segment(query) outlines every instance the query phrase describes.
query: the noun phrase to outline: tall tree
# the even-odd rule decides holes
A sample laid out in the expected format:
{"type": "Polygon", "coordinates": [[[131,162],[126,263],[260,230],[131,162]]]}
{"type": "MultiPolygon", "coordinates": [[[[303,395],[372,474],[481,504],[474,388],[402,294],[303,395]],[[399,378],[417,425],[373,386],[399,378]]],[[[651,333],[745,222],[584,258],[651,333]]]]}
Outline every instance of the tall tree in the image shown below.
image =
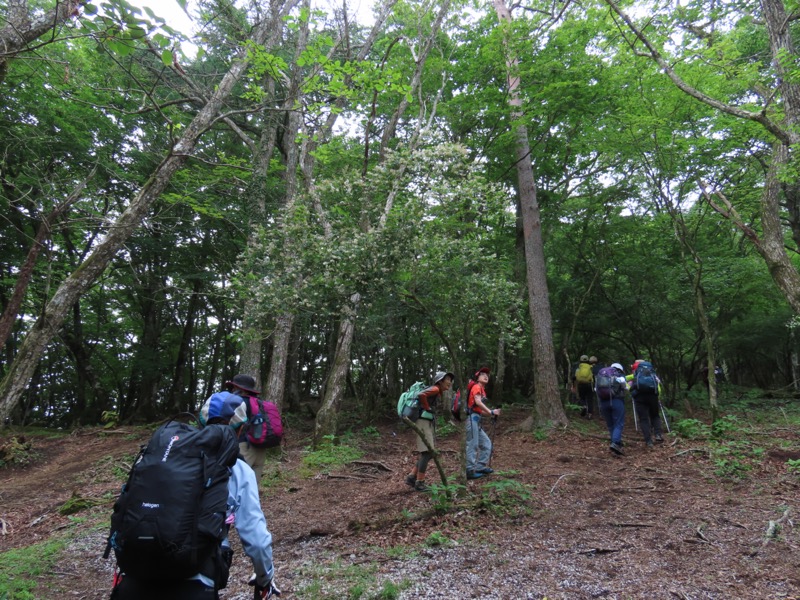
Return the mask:
{"type": "MultiPolygon", "coordinates": [[[[508,99],[516,129],[516,168],[517,172],[519,204],[523,227],[529,307],[532,326],[532,343],[535,384],[535,407],[539,423],[543,425],[562,425],[567,423],[558,388],[555,356],[552,333],[552,322],[540,212],[537,196],[527,127],[523,120],[522,100],[519,92],[520,80],[517,53],[507,37],[507,55],[506,60],[508,99]]],[[[495,12],[509,37],[511,33],[512,15],[504,0],[494,0],[495,12]]],[[[532,429],[536,423],[532,418],[525,426],[532,429]]]]}

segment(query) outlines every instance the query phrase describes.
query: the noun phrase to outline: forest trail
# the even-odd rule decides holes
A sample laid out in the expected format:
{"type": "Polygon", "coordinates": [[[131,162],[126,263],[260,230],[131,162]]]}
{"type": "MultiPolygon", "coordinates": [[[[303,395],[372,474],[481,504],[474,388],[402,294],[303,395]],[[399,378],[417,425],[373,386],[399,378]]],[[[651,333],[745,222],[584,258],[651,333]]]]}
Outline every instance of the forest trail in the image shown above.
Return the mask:
{"type": "MultiPolygon", "coordinates": [[[[520,409],[506,411],[495,432],[494,475],[468,483],[469,494],[448,512],[433,511],[434,497],[412,491],[402,481],[413,460],[412,434],[392,423],[354,437],[365,454],[362,459],[325,474],[308,474],[302,460],[309,439],[299,426],[290,430],[282,459],[265,469],[262,500],[273,535],[278,582],[286,598],[649,598],[800,598],[800,534],[794,524],[799,515],[800,478],[786,469],[786,456],[800,456],[798,432],[789,428],[760,432],[757,452],[739,456],[712,454],[706,442],[669,436],[666,442],[649,451],[630,423],[626,425],[624,458],[611,455],[600,422],[577,420],[568,428],[538,441],[534,435],[508,431],[528,414],[520,409]],[[735,481],[718,475],[729,461],[739,460],[744,477],[735,481]],[[766,541],[767,526],[785,516],[778,537],[766,541]]],[[[109,433],[84,429],[62,438],[30,437],[37,458],[28,466],[0,470],[0,516],[9,526],[9,535],[0,536],[0,551],[27,546],[63,534],[71,538],[57,568],[38,576],[40,597],[107,598],[114,561],[101,559],[111,505],[137,447],[149,437],[150,429],[132,428],[109,433]],[[75,494],[98,505],[69,517],[57,510],[75,494]]],[[[252,598],[245,582],[250,567],[239,549],[225,598],[252,598]]],[[[456,470],[458,433],[453,430],[438,439],[448,473],[456,470]]],[[[432,466],[428,481],[439,482],[432,466]]]]}

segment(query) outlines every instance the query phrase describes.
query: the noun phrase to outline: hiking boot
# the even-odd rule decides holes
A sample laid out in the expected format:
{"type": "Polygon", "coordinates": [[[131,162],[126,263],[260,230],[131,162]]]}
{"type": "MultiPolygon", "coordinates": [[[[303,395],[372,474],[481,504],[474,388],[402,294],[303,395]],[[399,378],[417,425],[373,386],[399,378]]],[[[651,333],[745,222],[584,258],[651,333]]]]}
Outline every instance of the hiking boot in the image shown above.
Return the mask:
{"type": "Polygon", "coordinates": [[[647,448],[651,448],[650,449],[654,448],[654,444],[652,440],[647,440],[646,443],[647,448]]]}
{"type": "Polygon", "coordinates": [[[484,476],[484,473],[480,472],[467,471],[467,479],[470,480],[476,479],[480,478],[484,476]]]}
{"type": "Polygon", "coordinates": [[[477,470],[477,472],[485,475],[492,474],[495,470],[488,466],[477,470]]]}
{"type": "Polygon", "coordinates": [[[659,443],[663,443],[664,441],[663,437],[660,435],[656,435],[655,440],[655,442],[659,443]]]}
{"type": "Polygon", "coordinates": [[[419,492],[429,492],[430,488],[425,482],[421,480],[417,480],[414,485],[414,489],[419,492]]]}
{"type": "Polygon", "coordinates": [[[405,481],[406,484],[411,487],[415,487],[416,479],[416,475],[412,474],[410,474],[406,476],[405,481]]]}
{"type": "Polygon", "coordinates": [[[619,455],[624,455],[621,445],[616,443],[611,443],[610,446],[610,450],[616,454],[619,455]]]}

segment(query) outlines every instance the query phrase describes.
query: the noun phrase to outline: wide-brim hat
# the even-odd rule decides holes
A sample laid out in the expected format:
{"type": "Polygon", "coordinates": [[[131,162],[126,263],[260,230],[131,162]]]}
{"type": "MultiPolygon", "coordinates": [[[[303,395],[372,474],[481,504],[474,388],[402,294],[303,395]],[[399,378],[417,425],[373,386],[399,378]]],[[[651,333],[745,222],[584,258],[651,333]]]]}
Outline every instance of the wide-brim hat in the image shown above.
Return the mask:
{"type": "Polygon", "coordinates": [[[252,376],[244,374],[238,374],[230,381],[226,381],[225,386],[229,388],[233,387],[258,396],[260,393],[256,388],[256,381],[252,376]]]}
{"type": "Polygon", "coordinates": [[[435,375],[433,383],[434,383],[434,385],[438,383],[448,376],[453,380],[455,379],[454,374],[450,372],[441,371],[437,371],[435,375]]]}

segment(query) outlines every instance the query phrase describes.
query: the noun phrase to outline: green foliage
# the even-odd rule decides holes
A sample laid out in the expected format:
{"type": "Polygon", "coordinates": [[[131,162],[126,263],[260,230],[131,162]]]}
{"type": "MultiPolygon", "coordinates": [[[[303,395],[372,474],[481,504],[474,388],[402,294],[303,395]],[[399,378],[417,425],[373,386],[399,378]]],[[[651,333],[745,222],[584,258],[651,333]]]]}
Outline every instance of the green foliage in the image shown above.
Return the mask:
{"type": "Polygon", "coordinates": [[[303,465],[308,476],[321,472],[328,473],[332,470],[343,466],[362,457],[364,453],[356,447],[343,443],[337,443],[335,436],[325,436],[323,441],[316,450],[306,449],[302,459],[303,465]]]}
{"type": "Polygon", "coordinates": [[[37,585],[36,578],[54,569],[61,553],[67,544],[63,539],[55,538],[28,546],[7,551],[0,554],[0,598],[11,600],[34,600],[44,595],[35,593],[37,585]]]}
{"type": "Polygon", "coordinates": [[[710,428],[704,423],[696,419],[682,419],[674,422],[672,426],[676,433],[688,439],[704,438],[710,436],[710,428]]]}
{"type": "Polygon", "coordinates": [[[33,449],[32,443],[22,436],[12,436],[0,446],[0,467],[11,465],[24,465],[28,464],[35,459],[38,455],[33,449]]]}
{"type": "Polygon", "coordinates": [[[465,490],[465,486],[461,484],[451,483],[444,485],[440,483],[430,484],[430,493],[433,506],[436,511],[442,513],[446,512],[452,509],[454,505],[455,499],[461,492],[465,490]]]}
{"type": "Polygon", "coordinates": [[[726,442],[714,443],[710,444],[710,455],[715,468],[715,474],[724,479],[737,480],[744,479],[747,475],[762,458],[765,452],[763,448],[754,446],[751,442],[737,440],[726,442]]]}
{"type": "Polygon", "coordinates": [[[711,425],[711,435],[715,438],[725,438],[742,431],[743,425],[737,416],[733,414],[729,414],[718,419],[711,425]]]}
{"type": "Polygon", "coordinates": [[[800,459],[795,460],[791,459],[786,462],[787,470],[791,473],[800,476],[800,459]]]}
{"type": "Polygon", "coordinates": [[[493,478],[481,487],[481,495],[479,506],[498,516],[509,516],[516,517],[530,514],[531,510],[530,500],[533,494],[528,486],[516,480],[493,478]]]}
{"type": "Polygon", "coordinates": [[[431,547],[446,547],[451,545],[452,541],[444,534],[438,530],[434,530],[429,534],[424,542],[426,546],[431,547]]]}

